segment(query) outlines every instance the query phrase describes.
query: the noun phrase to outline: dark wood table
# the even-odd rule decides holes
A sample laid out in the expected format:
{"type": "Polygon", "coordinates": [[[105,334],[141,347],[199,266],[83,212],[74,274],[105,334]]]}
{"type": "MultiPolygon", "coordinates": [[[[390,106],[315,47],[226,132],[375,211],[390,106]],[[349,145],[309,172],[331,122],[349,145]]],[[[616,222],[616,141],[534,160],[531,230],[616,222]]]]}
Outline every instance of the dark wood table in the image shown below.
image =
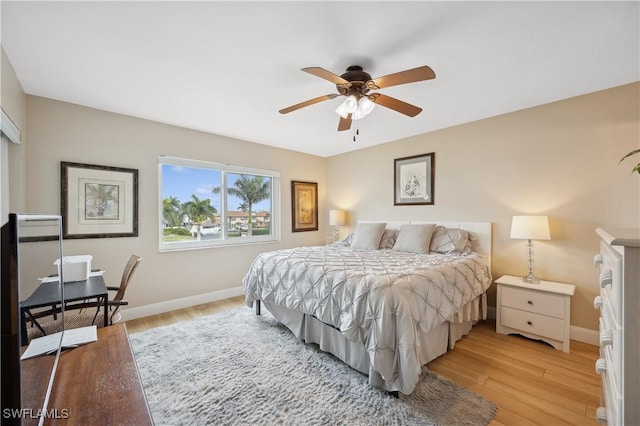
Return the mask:
{"type": "MultiPolygon", "coordinates": [[[[62,424],[67,425],[152,425],[153,423],[135,361],[131,349],[125,325],[121,323],[115,325],[98,329],[98,341],[63,351],[60,356],[47,409],[56,415],[44,421],[46,425],[62,424]]],[[[21,360],[23,399],[34,393],[44,393],[51,370],[52,355],[21,360]]],[[[37,424],[37,419],[25,419],[24,425],[37,424]]]]}
{"type": "MultiPolygon", "coordinates": [[[[26,324],[28,319],[32,319],[31,309],[47,307],[55,309],[60,306],[62,299],[62,291],[58,282],[43,282],[39,286],[26,300],[20,302],[21,318],[22,323],[21,332],[22,345],[28,341],[26,324]]],[[[92,299],[96,299],[103,304],[104,313],[108,312],[108,290],[102,275],[88,277],[86,281],[69,282],[63,284],[64,290],[64,304],[92,299]]],[[[108,316],[105,313],[103,327],[108,326],[108,316]]],[[[33,321],[37,324],[36,320],[33,321]]]]}

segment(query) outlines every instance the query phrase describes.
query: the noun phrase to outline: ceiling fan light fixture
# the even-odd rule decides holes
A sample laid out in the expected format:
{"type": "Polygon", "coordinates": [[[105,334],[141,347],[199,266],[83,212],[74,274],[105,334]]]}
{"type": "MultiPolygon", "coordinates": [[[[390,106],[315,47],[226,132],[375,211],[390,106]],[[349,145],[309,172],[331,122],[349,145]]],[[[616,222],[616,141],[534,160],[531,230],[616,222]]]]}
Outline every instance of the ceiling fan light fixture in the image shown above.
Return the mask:
{"type": "Polygon", "coordinates": [[[354,95],[351,95],[334,111],[344,119],[346,119],[350,113],[351,114],[355,113],[358,107],[358,101],[354,95]]]}
{"type": "Polygon", "coordinates": [[[358,104],[356,111],[353,115],[353,119],[355,120],[363,118],[371,112],[374,108],[376,104],[372,101],[366,96],[364,96],[359,99],[358,104]]]}
{"type": "Polygon", "coordinates": [[[344,74],[338,75],[319,67],[308,67],[301,70],[335,84],[338,93],[321,96],[302,102],[280,110],[280,114],[286,114],[308,106],[340,96],[347,96],[346,100],[340,104],[335,111],[340,117],[337,130],[342,131],[350,129],[355,120],[355,134],[358,134],[358,120],[363,118],[371,112],[377,104],[403,114],[409,117],[416,117],[423,109],[381,93],[369,93],[383,88],[421,81],[435,79],[435,74],[429,66],[423,66],[395,73],[372,79],[370,73],[364,72],[361,66],[354,65],[348,67],[344,74]]]}

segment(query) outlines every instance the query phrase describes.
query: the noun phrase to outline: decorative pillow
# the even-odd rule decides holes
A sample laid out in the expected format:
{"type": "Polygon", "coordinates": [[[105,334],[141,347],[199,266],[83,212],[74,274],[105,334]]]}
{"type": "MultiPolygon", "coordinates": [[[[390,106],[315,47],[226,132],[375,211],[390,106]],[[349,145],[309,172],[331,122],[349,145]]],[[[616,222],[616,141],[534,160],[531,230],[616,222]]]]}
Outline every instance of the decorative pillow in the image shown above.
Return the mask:
{"type": "Polygon", "coordinates": [[[358,249],[364,249],[377,250],[380,244],[381,239],[387,223],[371,223],[359,222],[355,231],[351,245],[351,248],[358,249]]]}
{"type": "Polygon", "coordinates": [[[379,249],[392,249],[396,241],[399,231],[396,229],[385,229],[382,236],[380,243],[379,249]]]}
{"type": "Polygon", "coordinates": [[[428,253],[429,251],[431,238],[435,227],[433,224],[413,224],[409,225],[402,225],[397,238],[392,250],[418,253],[428,253]]]}
{"type": "Polygon", "coordinates": [[[444,254],[453,253],[469,253],[471,250],[471,246],[470,235],[467,231],[459,229],[446,228],[442,226],[437,226],[433,233],[430,246],[430,251],[444,254]]]}
{"type": "Polygon", "coordinates": [[[346,237],[342,240],[337,242],[337,244],[348,246],[351,246],[351,244],[353,240],[353,232],[349,233],[347,237],[346,237]]]}

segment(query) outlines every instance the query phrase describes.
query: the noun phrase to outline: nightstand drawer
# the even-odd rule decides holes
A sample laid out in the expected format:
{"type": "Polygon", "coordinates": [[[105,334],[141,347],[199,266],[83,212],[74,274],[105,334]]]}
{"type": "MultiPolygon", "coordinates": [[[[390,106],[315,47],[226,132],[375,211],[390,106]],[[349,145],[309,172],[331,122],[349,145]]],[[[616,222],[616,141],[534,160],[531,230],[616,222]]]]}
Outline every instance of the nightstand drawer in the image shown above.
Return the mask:
{"type": "Polygon", "coordinates": [[[501,308],[501,325],[507,327],[542,336],[558,340],[562,340],[566,337],[564,335],[565,329],[565,323],[563,319],[556,318],[503,306],[501,308]]]}
{"type": "MultiPolygon", "coordinates": [[[[564,297],[556,294],[544,293],[537,291],[514,287],[509,287],[505,286],[502,290],[502,305],[520,310],[557,318],[561,319],[565,319],[565,310],[564,297]]],[[[563,328],[561,324],[560,328],[563,328]]]]}

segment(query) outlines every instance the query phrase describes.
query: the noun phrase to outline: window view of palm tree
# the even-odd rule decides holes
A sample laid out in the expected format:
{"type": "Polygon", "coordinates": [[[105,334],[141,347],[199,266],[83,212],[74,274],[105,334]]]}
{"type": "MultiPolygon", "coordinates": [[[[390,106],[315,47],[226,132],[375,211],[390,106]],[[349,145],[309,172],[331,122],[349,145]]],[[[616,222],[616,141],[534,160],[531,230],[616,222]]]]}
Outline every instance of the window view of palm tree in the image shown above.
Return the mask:
{"type": "MultiPolygon", "coordinates": [[[[266,221],[264,215],[261,217],[254,217],[254,211],[253,206],[262,201],[269,200],[271,193],[271,179],[261,176],[255,176],[232,174],[227,174],[228,183],[231,182],[233,186],[228,186],[227,193],[231,196],[235,196],[242,200],[238,208],[243,212],[247,212],[246,223],[240,223],[240,231],[246,231],[248,236],[252,236],[254,224],[256,224],[258,228],[266,226],[268,232],[268,221],[266,221]]],[[[212,189],[214,194],[220,193],[220,187],[216,187],[212,189]]]]}
{"type": "Polygon", "coordinates": [[[170,197],[163,199],[163,215],[166,225],[170,227],[177,227],[181,226],[184,213],[184,209],[181,202],[175,196],[170,196],[170,197]]]}
{"type": "Polygon", "coordinates": [[[239,243],[256,239],[263,241],[277,239],[272,222],[274,209],[273,176],[239,173],[223,169],[225,165],[202,162],[205,166],[209,164],[223,166],[218,168],[192,167],[180,164],[166,164],[160,163],[160,181],[162,220],[161,250],[177,248],[185,244],[199,247],[205,244],[231,244],[235,240],[239,243]]]}
{"type": "Polygon", "coordinates": [[[217,211],[211,204],[211,199],[199,199],[196,195],[192,194],[192,200],[183,204],[184,211],[191,221],[196,227],[197,240],[201,240],[201,229],[204,221],[212,219],[217,211]]]}

